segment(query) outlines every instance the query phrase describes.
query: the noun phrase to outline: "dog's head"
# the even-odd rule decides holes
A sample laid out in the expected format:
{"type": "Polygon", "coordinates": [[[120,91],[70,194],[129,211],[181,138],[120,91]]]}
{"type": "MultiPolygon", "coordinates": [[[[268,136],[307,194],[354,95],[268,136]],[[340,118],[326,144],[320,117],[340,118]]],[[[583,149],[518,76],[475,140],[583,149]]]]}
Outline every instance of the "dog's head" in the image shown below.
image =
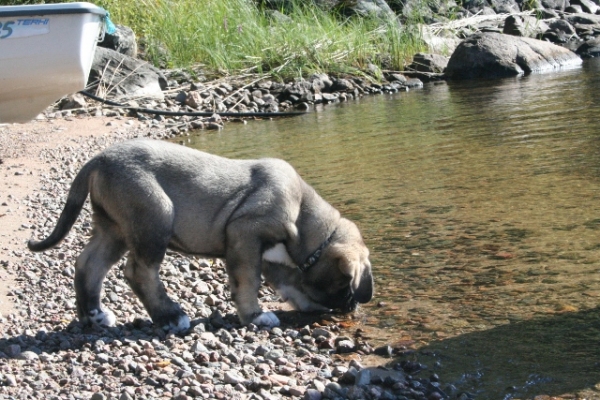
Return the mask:
{"type": "Polygon", "coordinates": [[[317,262],[304,271],[297,269],[285,272],[285,278],[281,275],[274,279],[269,279],[269,274],[265,274],[266,279],[271,283],[282,297],[300,311],[312,311],[339,310],[343,312],[349,312],[355,310],[358,304],[370,301],[373,295],[373,280],[368,250],[356,225],[349,220],[341,219],[338,226],[329,243],[322,250],[317,262]]]}

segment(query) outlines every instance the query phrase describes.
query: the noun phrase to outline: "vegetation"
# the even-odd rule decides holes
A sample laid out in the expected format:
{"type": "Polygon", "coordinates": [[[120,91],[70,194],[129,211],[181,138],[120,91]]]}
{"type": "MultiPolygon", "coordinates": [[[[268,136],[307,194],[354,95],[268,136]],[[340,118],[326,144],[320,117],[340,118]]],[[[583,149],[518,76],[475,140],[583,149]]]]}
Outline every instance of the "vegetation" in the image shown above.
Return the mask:
{"type": "MultiPolygon", "coordinates": [[[[200,64],[203,69],[232,74],[247,73],[266,73],[287,78],[301,76],[316,72],[339,73],[355,73],[366,69],[369,62],[385,69],[401,70],[409,59],[424,47],[416,24],[401,24],[394,20],[383,21],[373,17],[349,18],[297,2],[283,13],[262,8],[250,0],[95,0],[96,4],[108,10],[114,23],[130,26],[135,32],[148,60],[161,67],[174,68],[192,68],[200,64]]],[[[35,0],[0,0],[14,4],[39,3],[35,0]]]]}

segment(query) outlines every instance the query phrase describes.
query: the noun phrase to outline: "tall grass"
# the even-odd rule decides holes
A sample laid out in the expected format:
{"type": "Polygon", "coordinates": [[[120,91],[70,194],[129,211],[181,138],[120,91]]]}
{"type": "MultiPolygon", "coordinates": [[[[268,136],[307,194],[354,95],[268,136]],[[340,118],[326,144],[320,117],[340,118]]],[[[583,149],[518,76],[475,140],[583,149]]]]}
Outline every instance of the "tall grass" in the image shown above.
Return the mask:
{"type": "Polygon", "coordinates": [[[399,70],[417,52],[424,47],[415,26],[402,26],[395,20],[386,21],[365,17],[346,18],[306,4],[311,2],[292,1],[284,14],[260,8],[253,0],[96,0],[96,4],[109,10],[113,22],[130,26],[136,33],[150,61],[157,65],[170,68],[181,67],[191,67],[201,63],[205,69],[233,74],[243,72],[268,73],[284,77],[299,76],[315,72],[354,72],[364,69],[368,63],[380,64],[385,60],[384,67],[399,70]]]}

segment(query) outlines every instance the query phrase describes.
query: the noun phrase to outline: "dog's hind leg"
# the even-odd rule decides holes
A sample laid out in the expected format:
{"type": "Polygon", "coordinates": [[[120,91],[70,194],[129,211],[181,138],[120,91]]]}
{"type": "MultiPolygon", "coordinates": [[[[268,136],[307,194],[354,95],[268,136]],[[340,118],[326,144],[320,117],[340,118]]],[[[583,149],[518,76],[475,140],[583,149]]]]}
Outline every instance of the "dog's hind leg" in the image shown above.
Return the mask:
{"type": "Polygon", "coordinates": [[[134,255],[130,253],[124,272],[129,285],[143,304],[154,323],[166,330],[182,331],[187,330],[190,326],[190,321],[188,316],[184,313],[179,305],[168,297],[163,284],[159,276],[160,263],[161,259],[150,261],[145,257],[138,255],[134,255]]]}
{"type": "Polygon", "coordinates": [[[112,327],[115,323],[115,316],[111,311],[101,306],[100,297],[104,279],[110,268],[122,257],[126,250],[125,244],[114,230],[108,229],[106,225],[99,225],[95,230],[91,239],[77,259],[74,284],[76,294],[78,317],[84,323],[96,323],[112,327]]]}

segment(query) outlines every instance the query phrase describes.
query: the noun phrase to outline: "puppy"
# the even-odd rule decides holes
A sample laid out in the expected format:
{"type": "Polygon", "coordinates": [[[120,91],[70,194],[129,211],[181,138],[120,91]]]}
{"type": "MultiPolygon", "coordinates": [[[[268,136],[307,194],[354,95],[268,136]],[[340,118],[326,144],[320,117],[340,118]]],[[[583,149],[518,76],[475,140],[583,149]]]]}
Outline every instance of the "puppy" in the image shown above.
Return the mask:
{"type": "Polygon", "coordinates": [[[48,237],[40,241],[29,240],[28,246],[31,251],[43,251],[59,244],[74,224],[89,194],[93,213],[93,235],[76,261],[75,286],[78,315],[81,321],[114,326],[115,314],[100,305],[102,282],[110,268],[128,251],[124,275],[129,285],[141,301],[155,324],[165,328],[180,331],[189,329],[190,321],[179,305],[169,298],[159,277],[160,265],[168,249],[190,254],[225,258],[231,295],[242,323],[276,327],[280,320],[271,312],[262,312],[258,302],[258,293],[262,275],[269,284],[299,311],[336,310],[348,312],[373,298],[373,281],[368,250],[357,227],[318,195],[288,163],[278,159],[232,160],[162,141],[139,139],[114,145],[87,162],[75,177],[57,225],[48,237]]]}

